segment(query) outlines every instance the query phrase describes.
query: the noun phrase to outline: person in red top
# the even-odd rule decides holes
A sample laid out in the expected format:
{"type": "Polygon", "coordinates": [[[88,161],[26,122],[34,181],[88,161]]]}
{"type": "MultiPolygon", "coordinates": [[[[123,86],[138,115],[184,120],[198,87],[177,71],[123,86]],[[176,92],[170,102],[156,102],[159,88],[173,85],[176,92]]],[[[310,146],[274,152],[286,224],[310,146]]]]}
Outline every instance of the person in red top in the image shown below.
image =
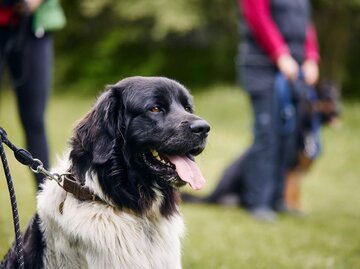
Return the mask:
{"type": "MultiPolygon", "coordinates": [[[[304,73],[304,79],[308,84],[313,85],[317,82],[319,74],[318,68],[319,54],[315,26],[310,22],[307,23],[305,31],[305,38],[303,46],[304,54],[300,62],[293,58],[292,54],[293,52],[287,44],[285,38],[281,32],[276,21],[272,17],[272,10],[276,8],[276,4],[270,2],[285,2],[287,1],[255,0],[238,0],[242,9],[243,16],[251,32],[253,37],[263,50],[263,51],[286,77],[291,80],[297,79],[300,64],[301,68],[304,73]]],[[[288,29],[292,32],[296,32],[297,29],[288,29]]],[[[290,21],[284,21],[285,25],[290,21]]],[[[297,6],[294,2],[291,4],[297,6]]],[[[304,29],[299,29],[297,31],[301,31],[304,29]]]]}
{"type": "MultiPolygon", "coordinates": [[[[50,89],[52,70],[53,51],[52,38],[51,33],[46,33],[42,36],[35,36],[31,27],[32,15],[40,5],[43,0],[0,0],[0,83],[4,69],[7,68],[11,76],[16,96],[21,122],[24,128],[27,147],[34,157],[40,159],[44,164],[45,168],[48,167],[48,147],[45,129],[45,110],[50,89]]],[[[39,174],[36,177],[37,188],[42,181],[43,176],[39,174]]]]}
{"type": "Polygon", "coordinates": [[[275,111],[277,107],[274,96],[274,83],[276,75],[279,71],[290,81],[297,80],[301,71],[305,83],[309,85],[316,85],[319,75],[319,54],[315,28],[311,21],[310,5],[308,0],[238,0],[242,19],[241,27],[242,37],[239,49],[239,57],[237,62],[241,77],[241,81],[250,98],[254,116],[254,141],[246,155],[245,191],[241,198],[242,204],[250,211],[251,215],[258,219],[268,221],[276,220],[276,213],[286,210],[283,199],[286,155],[282,154],[286,145],[286,140],[278,134],[276,127],[275,111]]]}

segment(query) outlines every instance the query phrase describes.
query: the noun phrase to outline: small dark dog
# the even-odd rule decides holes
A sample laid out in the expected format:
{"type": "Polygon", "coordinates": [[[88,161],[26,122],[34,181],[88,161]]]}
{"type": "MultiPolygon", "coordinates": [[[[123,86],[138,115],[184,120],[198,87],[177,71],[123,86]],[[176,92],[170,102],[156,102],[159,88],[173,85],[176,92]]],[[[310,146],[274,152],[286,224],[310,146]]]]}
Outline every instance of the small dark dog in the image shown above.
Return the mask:
{"type": "MultiPolygon", "coordinates": [[[[328,124],[335,121],[339,113],[338,89],[334,83],[327,82],[322,84],[317,91],[318,95],[317,101],[311,102],[303,96],[297,96],[297,125],[295,130],[294,147],[296,148],[290,151],[293,156],[286,156],[290,159],[284,193],[286,207],[291,211],[298,212],[301,210],[300,203],[300,179],[302,174],[309,169],[310,165],[315,159],[309,151],[308,143],[312,134],[311,123],[315,113],[319,113],[321,124],[328,124]]],[[[247,207],[247,205],[243,204],[241,198],[246,192],[247,185],[244,179],[245,170],[248,166],[246,163],[248,158],[247,157],[248,152],[246,152],[239,157],[224,171],[223,175],[215,189],[211,194],[205,197],[200,197],[185,193],[182,194],[183,201],[193,203],[204,203],[226,205],[237,205],[247,207]]]]}
{"type": "Polygon", "coordinates": [[[301,106],[308,108],[301,111],[299,125],[296,131],[297,139],[295,155],[295,162],[289,165],[286,180],[284,195],[286,207],[293,212],[301,212],[300,193],[300,183],[303,174],[307,172],[313,163],[317,156],[313,156],[311,152],[312,136],[313,134],[310,125],[311,120],[316,112],[319,117],[320,123],[323,125],[327,124],[332,125],[336,125],[340,113],[339,100],[339,87],[333,82],[326,81],[322,82],[317,90],[318,98],[315,102],[301,106]]]}
{"type": "MultiPolygon", "coordinates": [[[[202,152],[205,146],[210,128],[206,121],[193,114],[192,98],[185,87],[173,80],[157,77],[133,77],[122,80],[109,88],[99,98],[91,110],[76,126],[70,145],[69,152],[53,171],[59,175],[66,174],[74,180],[64,180],[63,189],[54,181],[46,180],[38,197],[37,213],[24,234],[24,248],[25,268],[61,268],[66,269],[77,268],[131,268],[146,269],[150,268],[181,269],[181,250],[180,241],[184,231],[184,224],[178,209],[180,197],[178,188],[188,183],[194,189],[201,189],[204,183],[204,179],[193,158],[202,152]]],[[[17,268],[17,254],[13,247],[1,264],[1,268],[17,268]]]]}

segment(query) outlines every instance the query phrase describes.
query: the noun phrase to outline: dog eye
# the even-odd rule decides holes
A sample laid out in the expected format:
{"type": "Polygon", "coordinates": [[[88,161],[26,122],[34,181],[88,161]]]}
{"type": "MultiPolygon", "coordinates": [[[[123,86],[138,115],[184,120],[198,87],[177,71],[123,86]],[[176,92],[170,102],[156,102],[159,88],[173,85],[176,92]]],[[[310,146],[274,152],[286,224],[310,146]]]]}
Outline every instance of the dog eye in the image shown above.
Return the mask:
{"type": "Polygon", "coordinates": [[[194,112],[193,111],[192,107],[188,106],[185,106],[185,110],[190,113],[194,112]]]}
{"type": "Polygon", "coordinates": [[[156,113],[162,112],[162,108],[161,110],[160,106],[155,106],[151,108],[150,111],[156,113]]]}

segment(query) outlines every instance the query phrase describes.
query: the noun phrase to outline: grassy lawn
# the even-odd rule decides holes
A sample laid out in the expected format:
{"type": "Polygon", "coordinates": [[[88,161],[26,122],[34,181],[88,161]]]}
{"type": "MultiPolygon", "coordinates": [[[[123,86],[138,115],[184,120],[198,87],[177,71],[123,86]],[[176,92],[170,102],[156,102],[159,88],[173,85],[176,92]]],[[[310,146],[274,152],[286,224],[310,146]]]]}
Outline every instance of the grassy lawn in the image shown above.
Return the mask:
{"type": "MultiPolygon", "coordinates": [[[[187,226],[187,233],[183,246],[183,268],[188,269],[197,269],[211,268],[218,269],[256,268],[292,269],[329,268],[344,269],[360,268],[360,104],[354,103],[344,103],[342,114],[342,123],[339,128],[323,128],[323,154],[304,179],[302,200],[308,215],[304,218],[296,218],[288,216],[280,216],[279,221],[274,224],[262,224],[251,219],[246,212],[238,208],[221,208],[213,206],[183,205],[182,210],[187,226]]],[[[198,156],[198,162],[207,180],[207,184],[201,195],[211,191],[219,178],[223,170],[251,141],[251,119],[247,97],[236,86],[214,86],[195,95],[196,113],[207,119],[212,126],[208,147],[202,156],[198,156]]],[[[54,96],[49,104],[48,119],[52,161],[54,163],[65,147],[75,121],[82,117],[94,100],[88,97],[54,96]]],[[[35,209],[35,199],[33,181],[29,170],[16,163],[9,150],[8,156],[14,180],[20,211],[21,226],[23,230],[35,209]]],[[[9,200],[4,176],[0,170],[0,258],[4,255],[14,239],[9,200]]],[[[23,136],[17,117],[15,104],[12,94],[2,94],[0,109],[0,125],[4,127],[15,144],[23,146],[23,136]]]]}

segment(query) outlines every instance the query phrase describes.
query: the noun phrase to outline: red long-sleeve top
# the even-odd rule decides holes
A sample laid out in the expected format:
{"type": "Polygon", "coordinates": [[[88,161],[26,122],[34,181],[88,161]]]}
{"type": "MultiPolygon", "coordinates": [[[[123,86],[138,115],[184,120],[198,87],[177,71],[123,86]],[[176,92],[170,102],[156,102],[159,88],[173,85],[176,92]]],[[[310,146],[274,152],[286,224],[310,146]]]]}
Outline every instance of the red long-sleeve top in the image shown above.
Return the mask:
{"type": "MultiPolygon", "coordinates": [[[[276,24],[271,17],[270,6],[269,0],[238,0],[239,5],[243,14],[244,19],[256,39],[260,45],[274,62],[276,62],[280,55],[291,53],[285,41],[276,24]]],[[[310,23],[306,31],[305,48],[305,59],[312,59],[316,61],[320,60],[316,31],[313,24],[310,23]]]]}
{"type": "Polygon", "coordinates": [[[7,26],[15,26],[19,24],[20,20],[19,15],[15,13],[14,6],[5,6],[1,4],[1,0],[0,1],[0,27],[7,26]]]}

